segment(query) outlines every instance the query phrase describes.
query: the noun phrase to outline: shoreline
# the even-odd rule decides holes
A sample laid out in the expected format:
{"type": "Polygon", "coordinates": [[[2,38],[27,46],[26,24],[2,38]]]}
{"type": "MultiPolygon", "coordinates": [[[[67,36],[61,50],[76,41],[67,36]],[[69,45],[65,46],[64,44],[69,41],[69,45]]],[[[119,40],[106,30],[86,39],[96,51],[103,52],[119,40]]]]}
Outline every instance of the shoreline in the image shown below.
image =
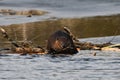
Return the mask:
{"type": "Polygon", "coordinates": [[[41,10],[33,9],[29,10],[31,9],[23,10],[17,10],[19,11],[12,9],[14,10],[10,9],[6,9],[2,11],[2,9],[0,9],[0,14],[3,14],[1,15],[0,16],[2,16],[0,20],[1,22],[0,21],[0,26],[6,26],[14,24],[18,24],[31,23],[38,22],[42,21],[40,22],[52,20],[67,19],[87,19],[98,18],[102,17],[101,18],[105,17],[109,17],[120,16],[120,13],[112,14],[111,14],[101,15],[103,14],[99,15],[90,16],[76,17],[58,17],[49,15],[52,13],[50,12],[45,11],[41,10]],[[12,12],[13,13],[14,11],[14,14],[12,14],[11,15],[11,10],[12,12]]]}
{"type": "MultiPolygon", "coordinates": [[[[46,41],[50,35],[51,34],[56,31],[63,28],[64,26],[68,26],[68,27],[76,37],[80,39],[85,38],[97,37],[112,36],[120,35],[119,29],[120,23],[119,25],[120,19],[120,14],[116,14],[118,15],[107,16],[97,16],[93,17],[77,18],[64,18],[58,19],[53,17],[53,19],[47,19],[43,21],[29,22],[18,24],[14,24],[6,25],[2,26],[2,24],[0,27],[4,28],[6,30],[13,40],[16,40],[16,38],[18,42],[23,41],[27,39],[29,41],[33,40],[32,41],[35,45],[38,44],[45,46],[46,45],[46,41]],[[27,30],[24,30],[25,29],[27,30]]],[[[2,35],[1,34],[0,41],[4,43],[8,42],[7,40],[3,39],[2,35]]],[[[3,44],[1,43],[1,45],[5,45],[3,44]]],[[[30,19],[33,17],[28,18],[30,19]]],[[[103,41],[104,43],[104,40],[103,41]]]]}

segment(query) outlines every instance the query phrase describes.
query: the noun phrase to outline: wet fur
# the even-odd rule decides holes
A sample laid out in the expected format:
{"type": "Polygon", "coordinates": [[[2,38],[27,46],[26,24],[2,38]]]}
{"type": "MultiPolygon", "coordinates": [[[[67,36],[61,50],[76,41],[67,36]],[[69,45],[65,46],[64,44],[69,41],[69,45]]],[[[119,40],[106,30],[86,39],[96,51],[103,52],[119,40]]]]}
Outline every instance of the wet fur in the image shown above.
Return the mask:
{"type": "Polygon", "coordinates": [[[50,36],[48,40],[47,47],[48,52],[54,54],[60,54],[58,53],[67,54],[73,54],[77,53],[77,51],[72,39],[70,35],[67,33],[61,30],[60,30],[58,31],[57,31],[50,36]]]}

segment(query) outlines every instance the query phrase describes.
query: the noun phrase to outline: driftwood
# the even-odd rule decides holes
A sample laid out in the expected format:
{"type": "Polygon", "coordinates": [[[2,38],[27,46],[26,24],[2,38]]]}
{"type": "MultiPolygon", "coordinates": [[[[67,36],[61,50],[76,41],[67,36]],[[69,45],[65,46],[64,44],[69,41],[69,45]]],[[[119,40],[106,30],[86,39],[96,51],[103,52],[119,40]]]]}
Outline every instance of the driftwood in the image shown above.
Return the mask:
{"type": "Polygon", "coordinates": [[[46,54],[45,49],[43,49],[43,48],[39,46],[37,47],[33,47],[31,43],[30,45],[30,42],[25,41],[21,43],[22,44],[18,46],[20,47],[13,47],[11,50],[16,53],[25,54],[46,54]]]}
{"type": "MultiPolygon", "coordinates": [[[[11,50],[12,52],[22,54],[47,54],[48,53],[47,50],[39,46],[37,47],[32,47],[32,44],[31,44],[27,41],[22,42],[20,46],[20,44],[16,44],[18,43],[16,42],[9,37],[7,33],[4,29],[0,27],[0,29],[3,35],[3,37],[7,39],[7,40],[11,42],[11,44],[15,47],[11,48],[11,50]]],[[[64,27],[63,30],[67,33],[69,34],[73,41],[76,48],[80,50],[101,50],[101,48],[106,46],[111,45],[111,43],[99,44],[95,44],[87,42],[81,42],[74,36],[70,30],[71,29],[69,29],[66,27],[64,27]]],[[[5,50],[7,49],[3,49],[1,50],[5,50]]]]}
{"type": "Polygon", "coordinates": [[[73,34],[70,30],[71,29],[66,28],[68,27],[63,27],[63,30],[67,32],[71,37],[73,40],[73,42],[79,42],[79,41],[73,34]]]}
{"type": "Polygon", "coordinates": [[[88,42],[83,42],[85,43],[79,42],[74,42],[76,46],[77,47],[78,47],[82,50],[101,50],[102,47],[105,47],[111,45],[113,43],[109,43],[99,44],[95,44],[88,42]]]}
{"type": "MultiPolygon", "coordinates": [[[[4,29],[0,27],[0,29],[2,33],[4,38],[6,38],[9,42],[10,40],[11,44],[15,47],[11,48],[11,50],[13,53],[26,54],[46,54],[45,49],[44,49],[41,47],[40,46],[36,47],[31,47],[33,46],[29,43],[31,42],[26,41],[22,42],[20,46],[20,44],[16,44],[18,43],[16,42],[9,37],[7,33],[4,29]]],[[[3,50],[5,50],[4,48],[3,50]]]]}
{"type": "Polygon", "coordinates": [[[69,31],[71,30],[66,27],[64,27],[63,30],[64,30],[71,36],[76,47],[80,49],[81,50],[101,50],[101,48],[107,46],[111,45],[110,41],[109,43],[98,44],[94,44],[89,42],[80,42],[77,37],[75,37],[71,31],[69,31]]]}

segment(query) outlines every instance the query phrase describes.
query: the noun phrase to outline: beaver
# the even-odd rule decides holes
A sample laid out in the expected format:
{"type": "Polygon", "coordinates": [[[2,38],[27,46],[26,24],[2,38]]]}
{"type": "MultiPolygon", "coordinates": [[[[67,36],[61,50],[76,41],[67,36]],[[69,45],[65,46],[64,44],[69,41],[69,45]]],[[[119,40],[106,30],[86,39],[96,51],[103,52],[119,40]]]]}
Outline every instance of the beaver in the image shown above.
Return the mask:
{"type": "Polygon", "coordinates": [[[66,32],[62,30],[59,30],[55,32],[48,38],[47,47],[48,53],[53,54],[76,54],[78,52],[74,44],[71,36],[66,32]]]}

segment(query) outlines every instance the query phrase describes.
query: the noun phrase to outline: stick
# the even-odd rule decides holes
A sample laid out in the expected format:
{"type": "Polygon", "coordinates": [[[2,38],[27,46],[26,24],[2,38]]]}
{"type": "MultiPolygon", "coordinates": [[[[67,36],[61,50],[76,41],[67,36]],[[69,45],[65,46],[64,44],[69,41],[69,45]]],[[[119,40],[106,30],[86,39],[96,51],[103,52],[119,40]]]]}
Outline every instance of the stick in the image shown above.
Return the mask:
{"type": "Polygon", "coordinates": [[[70,30],[70,29],[67,28],[69,27],[65,27],[63,28],[64,30],[65,31],[71,36],[73,40],[78,42],[79,40],[74,36],[70,30]]]}
{"type": "Polygon", "coordinates": [[[19,45],[14,41],[10,38],[5,30],[6,29],[4,29],[0,27],[0,29],[2,33],[4,38],[5,38],[9,41],[11,42],[11,45],[12,43],[15,47],[19,47],[19,45]]]}

